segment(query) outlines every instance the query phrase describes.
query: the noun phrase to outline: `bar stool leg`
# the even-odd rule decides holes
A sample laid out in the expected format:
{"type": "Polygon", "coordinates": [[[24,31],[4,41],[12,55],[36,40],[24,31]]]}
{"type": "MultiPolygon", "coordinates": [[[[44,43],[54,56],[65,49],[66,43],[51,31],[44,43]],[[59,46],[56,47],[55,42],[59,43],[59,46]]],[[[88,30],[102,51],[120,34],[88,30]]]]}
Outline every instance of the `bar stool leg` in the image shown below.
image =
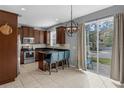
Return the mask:
{"type": "Polygon", "coordinates": [[[51,64],[49,64],[49,75],[51,75],[51,64]]]}
{"type": "Polygon", "coordinates": [[[58,62],[56,62],[56,72],[58,72],[58,62]]]}
{"type": "Polygon", "coordinates": [[[69,59],[67,59],[67,64],[69,68],[69,59]]]}
{"type": "Polygon", "coordinates": [[[64,71],[64,61],[62,61],[62,68],[64,71]]]}

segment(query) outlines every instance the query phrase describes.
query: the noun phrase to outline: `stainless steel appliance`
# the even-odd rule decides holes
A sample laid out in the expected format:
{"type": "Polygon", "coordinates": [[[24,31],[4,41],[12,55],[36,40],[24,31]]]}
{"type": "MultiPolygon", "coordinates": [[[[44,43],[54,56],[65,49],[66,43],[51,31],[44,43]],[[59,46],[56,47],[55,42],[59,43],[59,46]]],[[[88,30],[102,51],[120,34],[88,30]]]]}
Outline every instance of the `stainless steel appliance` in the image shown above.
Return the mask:
{"type": "Polygon", "coordinates": [[[31,44],[35,43],[34,38],[32,37],[24,37],[23,40],[23,44],[31,44]]]}
{"type": "Polygon", "coordinates": [[[24,53],[24,64],[28,63],[32,63],[35,62],[35,51],[33,50],[25,50],[24,53]]]}
{"type": "Polygon", "coordinates": [[[27,46],[23,46],[24,56],[24,64],[27,63],[31,63],[35,62],[35,50],[34,50],[32,45],[30,44],[25,45],[27,46]]]}

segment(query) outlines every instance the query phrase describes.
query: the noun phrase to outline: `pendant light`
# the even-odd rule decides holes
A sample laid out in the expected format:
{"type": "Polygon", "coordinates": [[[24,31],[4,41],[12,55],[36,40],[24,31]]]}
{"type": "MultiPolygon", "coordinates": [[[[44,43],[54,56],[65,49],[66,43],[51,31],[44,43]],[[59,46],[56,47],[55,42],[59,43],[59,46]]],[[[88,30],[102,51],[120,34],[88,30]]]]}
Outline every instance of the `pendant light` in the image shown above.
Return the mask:
{"type": "Polygon", "coordinates": [[[74,22],[72,14],[73,15],[72,11],[73,12],[72,8],[72,4],[71,6],[71,19],[68,23],[67,21],[66,28],[66,32],[69,37],[72,37],[74,33],[78,32],[78,23],[74,22]]]}

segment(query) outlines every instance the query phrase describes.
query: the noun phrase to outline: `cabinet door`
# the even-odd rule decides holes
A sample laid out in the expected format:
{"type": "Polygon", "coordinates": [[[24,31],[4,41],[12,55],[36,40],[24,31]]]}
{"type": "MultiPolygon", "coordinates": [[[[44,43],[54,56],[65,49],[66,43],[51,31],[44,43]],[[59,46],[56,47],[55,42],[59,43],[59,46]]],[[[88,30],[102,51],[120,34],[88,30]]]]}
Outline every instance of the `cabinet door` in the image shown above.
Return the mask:
{"type": "Polygon", "coordinates": [[[22,27],[23,35],[23,37],[29,37],[29,28],[27,27],[22,27]]]}
{"type": "Polygon", "coordinates": [[[44,44],[50,44],[50,32],[46,31],[44,31],[44,44]]]}
{"type": "Polygon", "coordinates": [[[40,37],[39,39],[40,35],[40,31],[36,30],[34,30],[35,43],[38,44],[40,43],[40,39],[39,41],[40,37]]]}
{"type": "Polygon", "coordinates": [[[61,37],[60,44],[65,44],[65,29],[64,28],[60,31],[61,35],[60,33],[61,37]]]}
{"type": "Polygon", "coordinates": [[[44,42],[44,31],[40,31],[40,44],[43,44],[44,42]]]}
{"type": "Polygon", "coordinates": [[[58,29],[56,29],[56,43],[59,44],[60,42],[60,35],[58,34],[60,34],[58,29]]]}
{"type": "Polygon", "coordinates": [[[39,61],[39,57],[38,54],[39,54],[36,50],[35,55],[35,61],[39,61]]]}
{"type": "Polygon", "coordinates": [[[56,40],[57,44],[60,44],[61,42],[61,31],[59,27],[56,29],[56,31],[57,35],[56,33],[57,37],[56,35],[57,39],[56,40]]]}
{"type": "Polygon", "coordinates": [[[44,31],[44,44],[47,44],[47,31],[44,31]]]}
{"type": "Polygon", "coordinates": [[[20,57],[20,63],[23,64],[24,64],[24,52],[25,51],[21,50],[20,57]]]}
{"type": "Polygon", "coordinates": [[[34,37],[34,31],[32,27],[30,27],[29,30],[29,37],[34,37]]]}
{"type": "Polygon", "coordinates": [[[56,40],[57,44],[65,44],[65,27],[61,26],[61,27],[56,28],[56,36],[57,34],[56,38],[57,36],[56,40]]]}

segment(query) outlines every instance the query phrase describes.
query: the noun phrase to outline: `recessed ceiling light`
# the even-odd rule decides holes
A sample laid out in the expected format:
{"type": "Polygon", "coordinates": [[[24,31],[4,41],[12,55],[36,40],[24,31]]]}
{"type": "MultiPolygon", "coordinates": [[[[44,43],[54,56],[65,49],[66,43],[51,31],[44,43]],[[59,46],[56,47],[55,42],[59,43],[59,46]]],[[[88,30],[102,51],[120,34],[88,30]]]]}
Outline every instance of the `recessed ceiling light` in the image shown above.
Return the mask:
{"type": "Polygon", "coordinates": [[[56,21],[60,20],[56,18],[56,21]]]}
{"type": "Polygon", "coordinates": [[[21,8],[22,12],[23,11],[27,10],[25,8],[21,8]]]}

